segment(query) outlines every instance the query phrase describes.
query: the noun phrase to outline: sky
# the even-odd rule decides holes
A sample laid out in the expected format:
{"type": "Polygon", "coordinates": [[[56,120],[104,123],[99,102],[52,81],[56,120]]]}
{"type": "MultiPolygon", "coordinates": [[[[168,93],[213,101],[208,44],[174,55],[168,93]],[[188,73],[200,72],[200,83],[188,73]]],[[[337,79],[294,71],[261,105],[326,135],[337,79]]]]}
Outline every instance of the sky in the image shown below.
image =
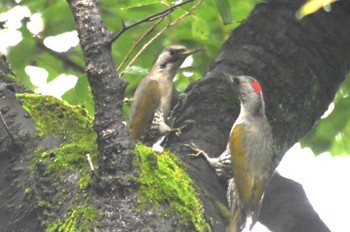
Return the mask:
{"type": "MultiPolygon", "coordinates": [[[[277,169],[282,176],[292,179],[302,184],[309,200],[316,211],[331,231],[349,231],[349,227],[350,191],[349,176],[350,178],[350,156],[339,156],[333,157],[327,152],[316,157],[309,148],[302,149],[299,144],[295,144],[285,155],[277,169]]],[[[22,37],[20,32],[17,30],[21,25],[20,19],[24,16],[30,17],[30,30],[34,33],[39,33],[42,27],[41,19],[39,14],[32,15],[27,8],[17,7],[6,13],[0,15],[0,22],[9,19],[6,25],[7,29],[0,31],[0,52],[6,55],[10,46],[14,46],[21,41],[22,37]]],[[[38,67],[28,66],[25,71],[30,77],[32,82],[37,86],[36,92],[39,93],[52,95],[59,98],[66,91],[74,86],[77,80],[76,76],[63,74],[48,84],[46,81],[48,75],[46,71],[38,67]]],[[[48,38],[44,41],[45,45],[57,51],[66,51],[72,46],[76,46],[79,42],[76,31],[72,31],[59,35],[48,38]]],[[[269,230],[258,222],[251,232],[268,232],[269,230]]]]}
{"type": "MultiPolygon", "coordinates": [[[[349,220],[350,198],[349,200],[350,192],[349,178],[350,176],[350,156],[339,156],[333,157],[328,153],[324,153],[316,157],[309,148],[302,149],[299,144],[295,144],[285,155],[277,169],[280,174],[285,177],[299,182],[303,187],[310,202],[323,221],[331,231],[349,231],[349,220]]],[[[260,224],[253,228],[252,232],[267,232],[269,231],[260,224]]]]}

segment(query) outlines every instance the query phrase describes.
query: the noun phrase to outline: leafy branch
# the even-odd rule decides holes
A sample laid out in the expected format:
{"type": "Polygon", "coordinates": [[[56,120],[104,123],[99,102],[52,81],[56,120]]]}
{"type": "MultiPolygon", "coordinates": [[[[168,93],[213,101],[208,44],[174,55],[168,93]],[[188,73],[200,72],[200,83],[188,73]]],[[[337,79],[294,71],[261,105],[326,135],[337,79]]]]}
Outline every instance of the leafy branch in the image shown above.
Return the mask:
{"type": "Polygon", "coordinates": [[[177,8],[190,2],[193,2],[193,0],[188,0],[181,3],[177,4],[176,4],[163,11],[157,13],[140,20],[128,26],[125,25],[124,21],[122,21],[122,26],[123,26],[122,30],[112,37],[108,44],[110,45],[116,40],[125,32],[129,29],[138,25],[145,22],[149,22],[157,20],[165,17],[171,13],[177,8]]]}
{"type": "Polygon", "coordinates": [[[131,54],[141,42],[144,38],[152,32],[155,28],[157,26],[162,22],[165,17],[162,17],[139,38],[133,45],[121,63],[118,67],[117,70],[117,72],[119,72],[121,68],[126,62],[129,58],[131,54]]]}
{"type": "MultiPolygon", "coordinates": [[[[200,4],[204,2],[204,0],[200,0],[189,10],[182,15],[178,18],[170,23],[165,27],[161,30],[144,45],[134,57],[130,62],[126,68],[127,69],[132,66],[139,57],[148,46],[158,38],[159,38],[161,34],[162,34],[168,29],[175,25],[187,16],[191,14],[200,4]]],[[[121,76],[123,75],[122,73],[121,76]]]]}

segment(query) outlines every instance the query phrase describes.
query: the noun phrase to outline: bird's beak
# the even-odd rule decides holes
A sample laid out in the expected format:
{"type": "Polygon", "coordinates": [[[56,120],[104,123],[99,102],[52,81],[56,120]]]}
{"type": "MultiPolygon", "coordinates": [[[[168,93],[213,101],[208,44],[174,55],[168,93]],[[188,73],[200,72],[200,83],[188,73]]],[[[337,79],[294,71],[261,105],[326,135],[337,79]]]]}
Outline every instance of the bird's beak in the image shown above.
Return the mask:
{"type": "Polygon", "coordinates": [[[182,52],[182,55],[184,55],[188,56],[197,52],[201,50],[200,48],[195,48],[197,49],[192,49],[184,50],[186,51],[182,52]]]}
{"type": "Polygon", "coordinates": [[[224,76],[225,79],[231,84],[235,83],[234,82],[234,80],[236,77],[232,75],[225,72],[223,72],[224,76]]]}

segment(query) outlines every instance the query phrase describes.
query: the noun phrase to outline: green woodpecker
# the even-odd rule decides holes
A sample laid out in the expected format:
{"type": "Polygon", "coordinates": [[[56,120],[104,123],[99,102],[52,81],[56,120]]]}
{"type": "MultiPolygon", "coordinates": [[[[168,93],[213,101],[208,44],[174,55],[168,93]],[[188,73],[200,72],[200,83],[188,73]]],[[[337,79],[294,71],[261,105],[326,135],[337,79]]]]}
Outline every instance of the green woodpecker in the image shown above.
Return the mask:
{"type": "Polygon", "coordinates": [[[248,76],[231,76],[227,78],[232,84],[240,99],[240,113],[232,127],[229,138],[226,150],[217,158],[211,158],[204,152],[193,145],[185,145],[198,153],[192,156],[203,155],[211,167],[215,169],[217,175],[229,178],[234,178],[229,180],[227,195],[231,213],[230,225],[228,227],[228,232],[241,231],[245,225],[247,217],[251,218],[250,230],[258,220],[264,191],[267,184],[273,173],[274,152],[273,147],[273,139],[271,129],[266,117],[263,96],[259,82],[253,78],[248,76]]]}
{"type": "Polygon", "coordinates": [[[191,50],[181,45],[173,45],[164,49],[149,73],[141,82],[135,91],[133,103],[131,107],[130,126],[130,133],[134,141],[139,141],[151,145],[157,141],[162,136],[170,132],[175,132],[178,136],[187,124],[179,128],[171,128],[168,124],[167,118],[169,116],[171,101],[173,80],[177,71],[186,58],[187,57],[197,51],[198,49],[191,50]]]}

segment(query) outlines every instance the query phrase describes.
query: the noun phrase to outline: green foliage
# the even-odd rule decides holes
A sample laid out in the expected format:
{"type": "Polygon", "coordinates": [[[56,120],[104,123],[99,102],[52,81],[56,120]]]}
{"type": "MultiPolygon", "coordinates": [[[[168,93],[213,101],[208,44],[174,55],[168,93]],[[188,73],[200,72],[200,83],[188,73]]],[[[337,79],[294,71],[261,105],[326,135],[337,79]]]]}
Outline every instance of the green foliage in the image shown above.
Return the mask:
{"type": "Polygon", "coordinates": [[[165,152],[157,154],[149,147],[137,143],[135,150],[136,155],[139,161],[141,172],[138,182],[141,184],[139,192],[140,199],[140,203],[143,207],[148,208],[146,207],[162,204],[168,205],[168,209],[163,213],[178,213],[185,224],[193,225],[196,231],[209,231],[209,226],[203,217],[204,212],[201,203],[196,194],[192,181],[186,173],[184,164],[175,156],[168,152],[165,152]]]}
{"type": "Polygon", "coordinates": [[[329,151],[333,155],[349,155],[350,151],[350,119],[349,115],[350,109],[350,76],[348,76],[342,85],[336,96],[334,100],[334,108],[332,112],[325,118],[320,120],[315,128],[312,130],[302,139],[301,144],[304,147],[310,147],[315,154],[319,154],[323,152],[329,151]]]}
{"type": "MultiPolygon", "coordinates": [[[[250,0],[238,1],[230,0],[224,3],[216,0],[205,0],[192,14],[170,29],[158,39],[140,56],[135,65],[126,70],[126,64],[119,70],[125,73],[124,77],[129,81],[126,93],[126,97],[130,98],[138,84],[152,66],[162,49],[171,44],[183,44],[191,48],[203,47],[201,54],[195,54],[192,66],[193,77],[185,77],[181,71],[175,83],[177,90],[183,91],[190,83],[199,79],[201,74],[205,72],[233,28],[237,26],[248,14],[258,0],[250,0]],[[231,20],[233,23],[224,26],[223,18],[227,24],[231,20]],[[237,21],[232,21],[231,16],[237,21]]],[[[76,46],[67,52],[61,54],[65,59],[43,49],[38,45],[50,36],[55,36],[75,29],[72,15],[66,1],[58,0],[22,0],[18,5],[13,1],[4,1],[2,10],[4,11],[16,5],[28,6],[32,14],[40,12],[43,22],[43,29],[39,37],[34,35],[27,29],[28,19],[23,21],[22,27],[18,29],[22,34],[23,40],[17,45],[9,49],[8,57],[14,71],[17,75],[19,81],[32,90],[37,89],[30,81],[24,70],[27,65],[33,65],[43,68],[48,71],[48,81],[52,81],[60,74],[64,73],[78,76],[78,84],[61,97],[71,104],[85,105],[90,115],[94,114],[91,91],[88,85],[86,74],[78,71],[67,63],[67,59],[73,61],[84,68],[84,63],[80,47],[76,46]]],[[[107,27],[111,32],[119,32],[122,28],[122,20],[129,25],[148,16],[164,10],[171,6],[174,1],[148,0],[131,0],[127,1],[123,0],[114,1],[110,0],[99,1],[100,12],[107,27]]],[[[144,23],[125,32],[113,45],[112,52],[118,66],[136,41],[149,29],[154,22],[144,23]]],[[[140,49],[148,40],[163,28],[191,8],[196,1],[178,8],[160,24],[155,29],[150,36],[146,37],[136,50],[140,49]]],[[[127,115],[130,109],[126,107],[125,111],[127,115]]],[[[131,56],[135,55],[136,51],[131,56]]]]}
{"type": "Polygon", "coordinates": [[[71,104],[78,105],[82,105],[87,109],[91,116],[94,112],[94,107],[91,90],[88,80],[86,75],[81,75],[78,79],[76,86],[66,92],[62,97],[62,99],[67,101],[71,104]]]}
{"type": "Polygon", "coordinates": [[[229,24],[233,22],[233,18],[231,12],[231,10],[230,1],[227,1],[217,0],[215,1],[218,9],[222,18],[222,20],[225,25],[229,24]]]}

